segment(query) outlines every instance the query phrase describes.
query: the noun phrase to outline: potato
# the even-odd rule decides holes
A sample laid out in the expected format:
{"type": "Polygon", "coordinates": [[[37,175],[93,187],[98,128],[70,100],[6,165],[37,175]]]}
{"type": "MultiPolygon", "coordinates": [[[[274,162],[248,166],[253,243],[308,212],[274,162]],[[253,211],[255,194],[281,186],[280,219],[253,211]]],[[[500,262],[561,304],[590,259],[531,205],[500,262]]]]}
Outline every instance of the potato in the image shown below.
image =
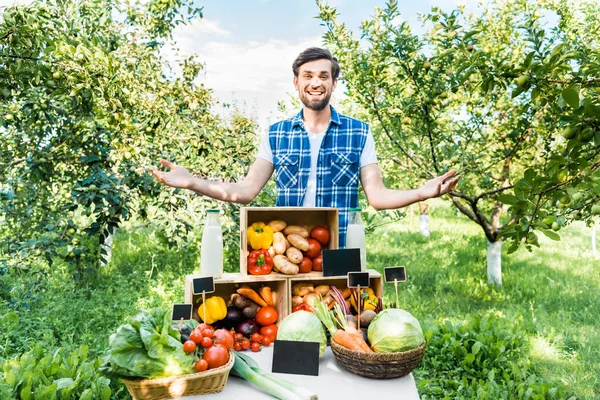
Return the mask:
{"type": "Polygon", "coordinates": [[[314,285],[311,283],[298,283],[293,285],[292,289],[294,297],[295,296],[305,296],[305,295],[314,291],[314,285]]]}
{"type": "Polygon", "coordinates": [[[286,255],[290,262],[295,263],[293,264],[298,264],[303,260],[303,256],[302,252],[298,249],[294,247],[287,248],[286,255]]]}
{"type": "Polygon", "coordinates": [[[365,327],[366,328],[370,325],[371,321],[375,318],[377,314],[374,311],[370,310],[365,310],[361,312],[360,319],[360,323],[361,327],[365,327]]]}
{"type": "Polygon", "coordinates": [[[295,247],[300,250],[305,251],[309,250],[309,244],[307,240],[301,236],[297,234],[288,234],[287,238],[291,245],[295,247]]]}
{"type": "Polygon", "coordinates": [[[296,275],[299,271],[299,267],[295,264],[291,263],[285,256],[281,255],[276,255],[273,260],[274,262],[274,266],[281,272],[288,275],[296,275]]]}
{"type": "Polygon", "coordinates": [[[272,220],[267,223],[267,225],[271,227],[274,233],[277,232],[279,232],[285,229],[287,225],[287,224],[285,221],[281,220],[272,220]]]}
{"type": "Polygon", "coordinates": [[[273,235],[273,246],[274,252],[276,255],[280,255],[284,254],[287,248],[285,236],[280,232],[275,232],[273,235]]]}
{"type": "Polygon", "coordinates": [[[274,247],[272,246],[270,246],[267,250],[270,257],[273,258],[276,254],[274,250],[274,247]]]}
{"type": "Polygon", "coordinates": [[[327,285],[320,285],[316,287],[315,288],[314,292],[324,297],[325,296],[326,296],[330,289],[331,288],[327,285]]]}
{"type": "Polygon", "coordinates": [[[319,300],[319,295],[313,292],[304,296],[304,303],[310,306],[311,308],[315,306],[319,300]]]}
{"type": "Polygon", "coordinates": [[[305,239],[309,237],[309,232],[307,228],[305,227],[294,225],[288,225],[284,230],[284,234],[286,235],[295,234],[300,236],[305,239]]]}
{"type": "Polygon", "coordinates": [[[301,296],[293,296],[292,299],[292,307],[294,307],[303,303],[304,301],[303,297],[301,296]]]}

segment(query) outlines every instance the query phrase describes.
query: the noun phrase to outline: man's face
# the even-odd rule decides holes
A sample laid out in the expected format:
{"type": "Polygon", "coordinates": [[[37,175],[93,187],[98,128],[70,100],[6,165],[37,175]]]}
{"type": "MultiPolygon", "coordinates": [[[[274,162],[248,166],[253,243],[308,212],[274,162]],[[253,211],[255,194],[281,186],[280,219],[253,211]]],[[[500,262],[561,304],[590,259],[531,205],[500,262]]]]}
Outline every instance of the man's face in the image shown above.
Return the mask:
{"type": "Polygon", "coordinates": [[[294,78],[294,84],[299,93],[299,97],[303,104],[308,108],[315,111],[321,111],[328,106],[332,93],[336,86],[337,81],[333,82],[331,71],[331,61],[324,59],[313,61],[301,65],[298,71],[298,76],[294,78]]]}

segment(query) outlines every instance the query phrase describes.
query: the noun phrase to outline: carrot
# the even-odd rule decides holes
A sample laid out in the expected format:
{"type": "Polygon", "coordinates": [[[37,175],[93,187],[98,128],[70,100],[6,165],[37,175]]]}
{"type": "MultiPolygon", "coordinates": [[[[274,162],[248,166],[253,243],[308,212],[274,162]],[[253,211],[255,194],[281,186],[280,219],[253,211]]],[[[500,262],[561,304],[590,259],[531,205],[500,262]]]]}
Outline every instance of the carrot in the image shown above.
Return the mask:
{"type": "Polygon", "coordinates": [[[348,299],[349,298],[351,294],[351,291],[347,286],[341,293],[344,299],[348,299]]]}
{"type": "Polygon", "coordinates": [[[332,337],[335,342],[340,345],[350,350],[357,351],[364,351],[364,349],[356,342],[355,338],[346,331],[342,329],[337,329],[332,337]]]}
{"type": "Polygon", "coordinates": [[[320,299],[314,307],[314,312],[321,322],[325,325],[335,342],[351,350],[366,352],[373,352],[360,336],[360,341],[352,333],[348,332],[347,326],[344,315],[343,321],[343,322],[338,319],[339,315],[343,315],[343,313],[337,303],[334,307],[334,311],[329,311],[326,304],[320,299]],[[338,329],[337,325],[342,326],[342,329],[338,329]]]}
{"type": "Polygon", "coordinates": [[[274,301],[272,297],[272,291],[270,287],[268,286],[263,286],[259,291],[260,295],[267,305],[274,307],[275,306],[274,301]]]}
{"type": "Polygon", "coordinates": [[[247,297],[259,305],[264,307],[268,304],[259,296],[257,292],[246,285],[241,286],[238,290],[237,288],[237,293],[238,293],[247,297]]]}
{"type": "Polygon", "coordinates": [[[360,347],[361,351],[373,353],[374,352],[367,344],[363,338],[362,333],[360,332],[355,328],[351,326],[346,326],[345,330],[355,341],[359,347],[360,347]]]}

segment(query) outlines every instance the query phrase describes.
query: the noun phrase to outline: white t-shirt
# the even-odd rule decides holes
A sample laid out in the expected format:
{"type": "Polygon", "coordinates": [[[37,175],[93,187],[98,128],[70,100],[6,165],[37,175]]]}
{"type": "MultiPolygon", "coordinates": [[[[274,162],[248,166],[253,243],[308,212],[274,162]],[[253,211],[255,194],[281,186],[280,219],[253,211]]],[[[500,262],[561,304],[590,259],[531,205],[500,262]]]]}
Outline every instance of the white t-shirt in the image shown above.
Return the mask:
{"type": "MultiPolygon", "coordinates": [[[[311,167],[308,179],[307,188],[303,203],[303,207],[315,207],[316,203],[316,195],[317,179],[316,174],[319,151],[326,131],[318,133],[307,132],[309,139],[311,151],[311,167]]],[[[367,165],[377,163],[377,159],[374,140],[372,134],[369,130],[365,144],[359,162],[359,169],[367,165]]],[[[269,141],[268,134],[264,134],[257,156],[273,164],[273,156],[269,141]]]]}

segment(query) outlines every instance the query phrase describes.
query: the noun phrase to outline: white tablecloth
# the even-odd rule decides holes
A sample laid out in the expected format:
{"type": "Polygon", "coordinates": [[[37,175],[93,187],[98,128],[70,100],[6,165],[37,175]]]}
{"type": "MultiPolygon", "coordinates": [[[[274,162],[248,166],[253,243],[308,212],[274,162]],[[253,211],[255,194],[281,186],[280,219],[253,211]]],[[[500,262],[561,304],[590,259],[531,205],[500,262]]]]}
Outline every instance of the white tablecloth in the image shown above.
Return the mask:
{"type": "MultiPolygon", "coordinates": [[[[379,400],[420,400],[412,373],[402,378],[387,380],[374,380],[361,377],[348,372],[336,359],[328,346],[319,364],[319,376],[311,376],[287,374],[273,374],[306,388],[317,394],[320,400],[352,399],[379,400]]],[[[272,397],[253,385],[237,377],[230,375],[223,391],[217,394],[185,397],[186,400],[206,400],[210,399],[221,400],[235,400],[272,399],[272,397]]],[[[256,353],[249,351],[244,352],[256,360],[260,367],[267,372],[271,372],[272,364],[273,347],[271,346],[256,353]]]]}

